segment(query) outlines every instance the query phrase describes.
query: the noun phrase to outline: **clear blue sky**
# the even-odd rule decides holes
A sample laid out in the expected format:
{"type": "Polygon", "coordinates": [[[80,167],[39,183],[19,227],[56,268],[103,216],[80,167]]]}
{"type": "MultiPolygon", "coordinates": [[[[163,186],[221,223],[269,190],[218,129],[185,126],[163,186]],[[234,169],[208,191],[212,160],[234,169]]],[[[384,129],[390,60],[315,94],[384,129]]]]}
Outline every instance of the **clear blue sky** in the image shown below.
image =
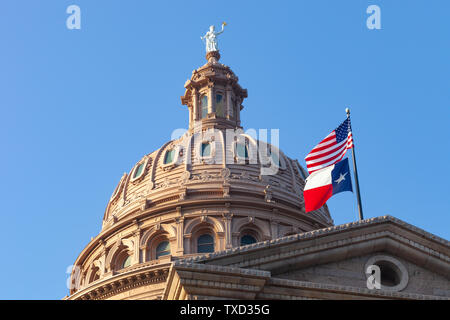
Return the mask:
{"type": "MultiPolygon", "coordinates": [[[[249,94],[242,116],[244,128],[280,128],[280,148],[290,157],[303,160],[311,148],[345,119],[345,107],[351,107],[364,211],[366,218],[390,214],[446,239],[450,238],[449,182],[450,72],[450,1],[316,1],[99,1],[75,0],[41,1],[3,0],[0,4],[0,207],[1,227],[0,299],[59,299],[66,295],[66,269],[94,235],[99,233],[104,210],[111,194],[123,172],[129,171],[140,158],[168,141],[173,130],[187,127],[188,113],[180,101],[184,84],[193,69],[205,64],[204,47],[200,39],[211,24],[229,23],[220,40],[221,62],[232,67],[249,94]],[[65,9],[73,3],[81,7],[81,30],[67,30],[65,9]],[[381,30],[368,30],[366,9],[371,3],[381,7],[381,30]]],[[[336,225],[357,220],[355,195],[348,192],[337,195],[327,201],[336,225]]]]}

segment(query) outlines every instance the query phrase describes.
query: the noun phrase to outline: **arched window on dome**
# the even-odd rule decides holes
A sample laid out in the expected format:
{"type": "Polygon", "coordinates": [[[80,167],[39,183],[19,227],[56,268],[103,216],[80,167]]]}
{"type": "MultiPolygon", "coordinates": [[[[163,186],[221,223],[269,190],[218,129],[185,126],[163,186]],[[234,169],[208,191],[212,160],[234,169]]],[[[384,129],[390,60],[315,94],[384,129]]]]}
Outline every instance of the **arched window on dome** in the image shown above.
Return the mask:
{"type": "Polygon", "coordinates": [[[157,245],[156,250],[156,259],[158,259],[163,256],[171,254],[169,241],[163,241],[157,245]]]}
{"type": "Polygon", "coordinates": [[[232,98],[231,101],[231,106],[229,106],[229,116],[230,118],[234,118],[235,110],[236,106],[236,102],[234,98],[232,98]]]}
{"type": "Polygon", "coordinates": [[[201,157],[210,157],[211,155],[211,143],[207,142],[206,143],[202,143],[201,148],[201,157]]]}
{"type": "Polygon", "coordinates": [[[209,234],[203,234],[199,236],[197,240],[197,253],[205,253],[214,252],[214,238],[209,234]]]}
{"type": "Polygon", "coordinates": [[[202,119],[207,117],[208,111],[208,99],[207,95],[203,95],[201,98],[200,103],[201,101],[200,110],[201,108],[200,118],[202,119]]]}
{"type": "Polygon", "coordinates": [[[248,145],[244,143],[237,143],[237,141],[234,145],[234,156],[239,159],[242,160],[248,160],[249,158],[248,145]]]}
{"type": "Polygon", "coordinates": [[[175,158],[175,149],[170,149],[172,150],[168,150],[165,154],[164,160],[164,164],[170,164],[174,162],[175,158]]]}
{"type": "Polygon", "coordinates": [[[224,95],[220,93],[216,94],[215,108],[216,108],[215,112],[217,117],[225,117],[225,110],[224,95]]]}
{"type": "Polygon", "coordinates": [[[240,240],[240,245],[243,246],[252,244],[257,242],[256,238],[248,234],[244,235],[243,235],[240,240]]]}
{"type": "Polygon", "coordinates": [[[131,262],[132,258],[130,254],[128,257],[126,257],[122,264],[122,269],[125,268],[129,267],[131,264],[131,262]]]}
{"type": "Polygon", "coordinates": [[[93,282],[99,279],[100,279],[100,269],[97,267],[95,267],[92,272],[91,271],[90,278],[86,280],[88,280],[88,284],[93,282]]]}

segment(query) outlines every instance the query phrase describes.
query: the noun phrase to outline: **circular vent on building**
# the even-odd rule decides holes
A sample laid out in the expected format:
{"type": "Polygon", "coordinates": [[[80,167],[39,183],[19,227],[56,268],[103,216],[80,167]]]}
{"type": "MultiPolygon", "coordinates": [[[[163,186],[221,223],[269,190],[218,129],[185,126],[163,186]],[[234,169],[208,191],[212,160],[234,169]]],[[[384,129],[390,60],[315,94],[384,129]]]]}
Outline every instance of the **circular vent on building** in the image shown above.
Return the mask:
{"type": "MultiPolygon", "coordinates": [[[[379,267],[380,273],[381,290],[397,292],[403,290],[407,286],[409,278],[407,270],[403,264],[398,260],[390,256],[384,255],[378,255],[370,258],[365,265],[364,271],[366,272],[370,266],[374,265],[379,267]]],[[[366,277],[368,276],[366,273],[366,277]]]]}

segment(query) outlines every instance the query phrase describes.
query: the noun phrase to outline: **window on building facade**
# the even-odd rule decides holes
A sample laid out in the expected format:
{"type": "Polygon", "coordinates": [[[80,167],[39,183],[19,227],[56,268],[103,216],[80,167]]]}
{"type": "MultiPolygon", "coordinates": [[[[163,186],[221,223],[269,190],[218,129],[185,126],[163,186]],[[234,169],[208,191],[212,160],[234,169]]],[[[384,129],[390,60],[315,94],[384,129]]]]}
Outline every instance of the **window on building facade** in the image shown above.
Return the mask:
{"type": "Polygon", "coordinates": [[[216,116],[221,117],[225,117],[225,111],[224,96],[221,94],[216,94],[216,106],[215,104],[216,110],[216,116]]]}
{"type": "Polygon", "coordinates": [[[172,150],[168,150],[165,155],[164,160],[164,164],[169,164],[173,162],[174,161],[175,153],[175,149],[170,149],[172,150]]]}
{"type": "Polygon", "coordinates": [[[211,156],[211,143],[202,143],[201,148],[201,157],[207,157],[211,156]]]}
{"type": "Polygon", "coordinates": [[[208,111],[208,99],[207,95],[203,95],[201,99],[201,117],[202,119],[207,117],[208,111]]]}
{"type": "Polygon", "coordinates": [[[235,153],[238,158],[244,159],[248,159],[248,147],[246,144],[240,143],[236,143],[235,146],[235,153]]]}
{"type": "Polygon", "coordinates": [[[197,252],[200,253],[205,253],[214,252],[214,240],[212,236],[208,234],[204,234],[200,236],[199,236],[197,240],[197,252]]]}
{"type": "Polygon", "coordinates": [[[169,241],[162,241],[164,242],[159,243],[157,247],[156,248],[156,259],[157,259],[162,256],[169,255],[170,255],[170,246],[169,241]]]}
{"type": "Polygon", "coordinates": [[[240,245],[243,246],[255,243],[257,242],[255,238],[253,236],[249,235],[246,235],[242,236],[240,241],[240,245]]]}
{"type": "Polygon", "coordinates": [[[139,164],[137,167],[136,167],[133,175],[133,179],[135,179],[139,177],[143,174],[144,167],[144,163],[139,164]]]}
{"type": "Polygon", "coordinates": [[[131,256],[128,256],[124,261],[122,265],[122,268],[125,268],[131,265],[131,256]]]}

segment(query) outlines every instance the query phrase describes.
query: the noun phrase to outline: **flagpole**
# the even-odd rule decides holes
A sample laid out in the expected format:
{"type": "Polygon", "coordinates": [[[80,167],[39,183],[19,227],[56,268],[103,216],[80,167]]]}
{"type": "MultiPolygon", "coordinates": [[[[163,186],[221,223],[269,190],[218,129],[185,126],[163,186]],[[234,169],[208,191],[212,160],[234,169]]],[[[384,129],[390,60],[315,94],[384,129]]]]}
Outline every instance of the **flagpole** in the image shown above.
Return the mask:
{"type": "MultiPolygon", "coordinates": [[[[359,185],[358,175],[356,162],[355,147],[353,133],[352,134],[353,145],[352,148],[352,156],[353,162],[354,174],[356,190],[358,206],[359,218],[359,220],[363,220],[363,212],[362,208],[360,192],[359,185]]],[[[347,118],[350,120],[350,109],[346,107],[347,118]]]]}

